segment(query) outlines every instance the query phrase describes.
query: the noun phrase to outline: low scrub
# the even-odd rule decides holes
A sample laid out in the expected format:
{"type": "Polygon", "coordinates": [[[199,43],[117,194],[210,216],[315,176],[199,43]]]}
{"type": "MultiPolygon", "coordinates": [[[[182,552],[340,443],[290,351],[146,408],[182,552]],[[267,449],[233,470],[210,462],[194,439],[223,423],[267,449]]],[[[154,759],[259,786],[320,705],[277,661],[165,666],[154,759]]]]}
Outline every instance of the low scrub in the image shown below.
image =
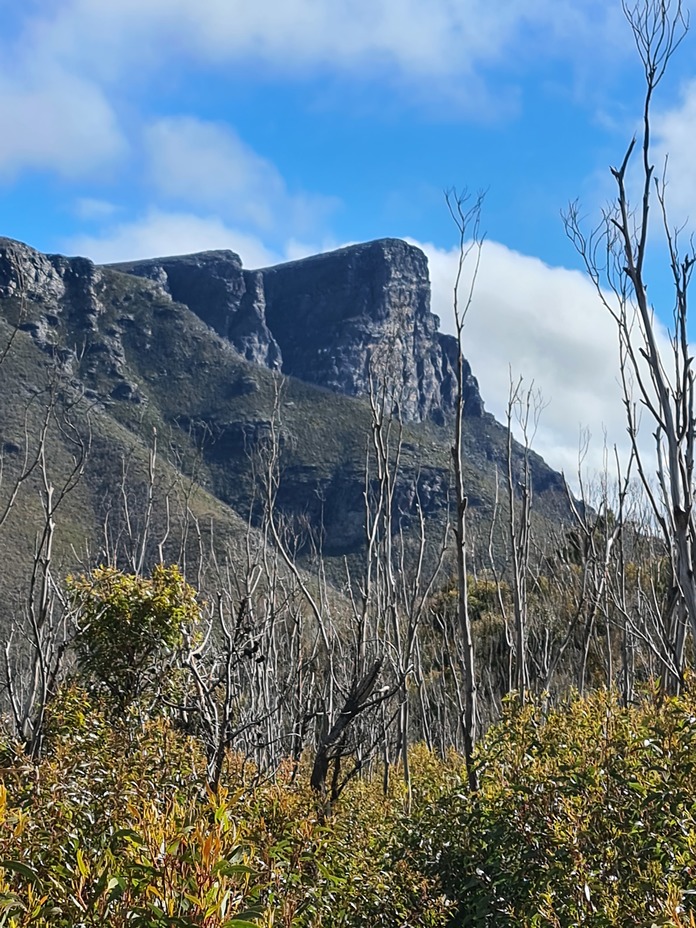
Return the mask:
{"type": "Polygon", "coordinates": [[[479,751],[480,791],[475,798],[460,791],[435,802],[408,827],[411,847],[419,851],[424,869],[440,878],[446,895],[457,901],[456,925],[545,928],[672,925],[695,925],[696,904],[696,698],[689,696],[661,701],[657,693],[648,694],[640,705],[624,710],[611,695],[599,693],[545,713],[531,705],[521,710],[510,704],[503,720],[490,731],[479,751]]]}
{"type": "Polygon", "coordinates": [[[385,794],[382,776],[353,780],[328,813],[308,785],[310,765],[286,763],[272,778],[263,776],[247,761],[230,753],[218,793],[205,790],[205,758],[197,742],[164,717],[144,719],[136,712],[115,721],[110,704],[71,686],[51,706],[45,758],[34,764],[6,743],[0,756],[0,924],[9,928],[103,926],[237,928],[248,926],[295,928],[435,928],[439,926],[542,928],[669,925],[679,928],[696,925],[696,698],[662,699],[653,691],[637,706],[623,709],[612,695],[600,694],[547,711],[509,704],[503,721],[489,732],[478,751],[480,791],[468,793],[461,759],[453,755],[444,761],[422,747],[412,749],[412,811],[399,777],[394,774],[385,794]]]}
{"type": "MultiPolygon", "coordinates": [[[[281,926],[409,926],[429,928],[447,923],[448,905],[437,887],[437,878],[422,873],[401,841],[399,827],[404,815],[405,792],[398,778],[385,796],[380,782],[354,781],[327,817],[308,785],[309,769],[284,766],[272,779],[260,777],[252,765],[231,754],[217,795],[204,788],[205,758],[195,740],[180,733],[167,718],[114,720],[110,708],[76,687],[63,692],[50,713],[47,755],[36,765],[6,746],[0,764],[0,924],[9,928],[102,926],[138,928],[281,926]]],[[[421,801],[435,798],[458,781],[457,765],[437,764],[426,750],[414,751],[414,778],[421,801]]]]}

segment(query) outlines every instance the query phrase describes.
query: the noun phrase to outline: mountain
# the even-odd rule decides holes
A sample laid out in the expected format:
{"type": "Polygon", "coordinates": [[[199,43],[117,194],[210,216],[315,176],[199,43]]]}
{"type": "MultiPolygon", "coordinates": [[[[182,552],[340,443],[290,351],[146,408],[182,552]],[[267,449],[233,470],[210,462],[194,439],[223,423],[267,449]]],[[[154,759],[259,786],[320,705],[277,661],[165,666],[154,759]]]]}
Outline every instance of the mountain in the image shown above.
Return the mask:
{"type": "MultiPolygon", "coordinates": [[[[62,565],[106,559],[112,549],[135,552],[139,527],[148,518],[150,558],[161,544],[167,556],[177,560],[196,537],[198,547],[232,543],[259,517],[259,489],[253,458],[274,431],[279,437],[282,470],[277,506],[319,539],[328,559],[359,555],[364,539],[365,460],[373,423],[368,399],[370,380],[391,379],[403,425],[400,481],[395,504],[406,531],[414,520],[416,501],[428,520],[442,523],[447,513],[456,341],[438,330],[438,318],[431,313],[427,259],[417,248],[389,238],[270,268],[245,270],[237,254],[221,251],[99,267],[86,259],[43,254],[19,242],[0,238],[0,347],[10,345],[0,364],[0,408],[4,470],[0,504],[21,474],[26,450],[35,448],[48,398],[53,402],[46,457],[50,481],[59,489],[81,455],[81,443],[88,445],[82,476],[66,498],[56,519],[56,550],[62,565]],[[153,435],[159,446],[154,482],[150,479],[153,435]]],[[[506,471],[507,431],[485,411],[475,379],[467,367],[464,446],[471,524],[485,532],[496,501],[496,471],[506,471]]],[[[37,469],[24,483],[0,542],[6,565],[5,584],[17,583],[21,565],[33,549],[43,484],[37,469]]],[[[568,513],[563,478],[532,454],[535,506],[540,525],[556,524],[568,513]]]]}
{"type": "MultiPolygon", "coordinates": [[[[432,420],[442,425],[455,409],[457,344],[453,337],[439,332],[439,320],[430,310],[430,284],[426,258],[421,250],[396,239],[383,239],[260,270],[243,270],[240,258],[230,250],[117,264],[113,268],[155,281],[176,301],[186,305],[248,360],[347,396],[368,396],[370,373],[380,358],[388,365],[390,377],[402,388],[401,415],[408,421],[432,420]]],[[[484,411],[477,384],[466,364],[465,414],[479,417],[484,411]]]]}

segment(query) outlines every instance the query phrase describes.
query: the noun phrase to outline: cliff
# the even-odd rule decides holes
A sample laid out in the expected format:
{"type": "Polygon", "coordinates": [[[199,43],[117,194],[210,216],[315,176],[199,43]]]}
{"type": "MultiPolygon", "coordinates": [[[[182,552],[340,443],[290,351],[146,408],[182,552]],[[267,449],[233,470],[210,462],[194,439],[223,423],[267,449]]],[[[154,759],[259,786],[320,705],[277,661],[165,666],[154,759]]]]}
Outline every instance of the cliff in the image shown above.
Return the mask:
{"type": "MultiPolygon", "coordinates": [[[[264,451],[273,421],[282,445],[282,478],[276,501],[280,511],[309,538],[317,539],[343,579],[345,556],[359,556],[365,542],[365,458],[374,422],[364,399],[370,370],[385,371],[402,390],[401,407],[407,420],[401,435],[400,476],[394,499],[400,529],[407,531],[418,513],[442,526],[450,507],[451,427],[441,427],[453,405],[456,342],[438,332],[437,320],[430,311],[426,260],[418,249],[388,239],[276,267],[248,272],[230,251],[99,267],[86,259],[43,254],[21,243],[0,238],[0,463],[16,471],[43,427],[40,414],[47,396],[55,400],[49,461],[52,481],[70,480],[79,436],[90,444],[84,475],[63,514],[62,545],[67,564],[87,544],[100,552],[105,530],[125,544],[136,520],[147,510],[150,444],[157,434],[160,450],[159,500],[197,499],[199,524],[217,537],[235,537],[258,517],[259,488],[254,463],[264,451]]],[[[483,410],[474,379],[469,379],[462,441],[470,523],[485,534],[497,503],[496,473],[507,466],[507,431],[483,410]]],[[[545,525],[557,525],[568,513],[563,479],[533,454],[534,510],[545,525]]],[[[17,576],[35,548],[36,493],[25,492],[16,508],[14,566],[7,575],[17,576]]],[[[176,521],[165,507],[158,516],[173,559],[180,557],[176,521]]],[[[0,506],[10,480],[0,481],[0,506]]]]}
{"type": "MultiPolygon", "coordinates": [[[[422,251],[397,239],[383,239],[260,270],[244,270],[240,258],[230,250],[117,264],[114,269],[156,281],[175,301],[185,304],[248,360],[347,396],[365,396],[371,379],[388,378],[396,387],[402,416],[409,421],[432,420],[441,424],[453,410],[456,397],[456,339],[439,332],[439,320],[430,310],[430,285],[426,258],[422,251]]],[[[465,414],[480,417],[484,408],[474,377],[465,361],[465,414]]]]}

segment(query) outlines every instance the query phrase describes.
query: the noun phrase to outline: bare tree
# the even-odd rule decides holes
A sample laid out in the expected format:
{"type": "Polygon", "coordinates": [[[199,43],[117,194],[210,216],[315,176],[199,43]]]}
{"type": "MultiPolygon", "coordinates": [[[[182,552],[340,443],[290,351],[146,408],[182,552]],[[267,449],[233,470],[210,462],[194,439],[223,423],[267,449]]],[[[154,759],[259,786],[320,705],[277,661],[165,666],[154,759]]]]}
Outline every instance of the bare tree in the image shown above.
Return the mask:
{"type": "MultiPolygon", "coordinates": [[[[46,709],[57,688],[71,631],[70,611],[54,569],[54,543],[57,513],[82,479],[89,443],[73,417],[75,404],[66,403],[61,409],[54,384],[43,398],[46,412],[32,457],[36,462],[29,472],[39,474],[37,490],[41,504],[42,518],[36,533],[35,549],[30,564],[27,588],[12,622],[4,650],[4,680],[10,706],[15,735],[34,758],[40,755],[44,737],[44,722],[46,709]],[[50,431],[70,449],[72,462],[57,482],[49,464],[47,444],[50,431]]],[[[26,464],[18,480],[24,482],[27,472],[26,464]]],[[[17,496],[13,488],[10,495],[14,506],[17,496]]]]}
{"type": "MultiPolygon", "coordinates": [[[[0,453],[0,530],[8,527],[22,493],[36,492],[41,504],[33,554],[29,559],[26,587],[18,596],[4,643],[1,677],[14,735],[32,756],[38,757],[43,745],[46,708],[60,680],[70,629],[69,612],[54,571],[54,544],[57,511],[81,479],[89,443],[78,427],[75,412],[81,397],[71,400],[66,397],[58,366],[49,366],[45,386],[35,391],[24,409],[23,440],[15,446],[16,458],[11,467],[6,460],[4,446],[0,453]],[[56,476],[50,471],[50,439],[62,443],[72,460],[59,483],[53,484],[56,476]]],[[[27,279],[20,258],[9,254],[17,314],[6,341],[0,348],[0,369],[8,363],[27,311],[27,279]]]]}
{"type": "Polygon", "coordinates": [[[528,672],[527,639],[528,613],[528,586],[530,570],[531,520],[533,491],[530,454],[531,447],[543,407],[543,400],[539,390],[535,390],[533,383],[524,390],[522,376],[515,383],[511,376],[507,416],[508,443],[507,454],[507,479],[509,514],[508,528],[511,557],[513,602],[515,633],[515,650],[516,688],[520,703],[524,704],[529,681],[528,672]],[[513,434],[513,422],[515,418],[520,431],[522,440],[521,468],[516,473],[513,434]]]}
{"type": "Polygon", "coordinates": [[[620,364],[629,434],[634,448],[637,469],[670,553],[676,594],[671,604],[672,616],[664,624],[670,635],[668,646],[676,661],[673,685],[679,687],[686,628],[680,617],[681,612],[696,635],[696,576],[693,569],[696,552],[696,513],[694,509],[694,374],[688,340],[688,291],[694,260],[692,244],[682,253],[679,232],[670,225],[666,203],[666,171],[656,176],[651,147],[651,110],[655,94],[670,61],[688,30],[688,19],[679,0],[624,0],[622,5],[643,67],[645,83],[641,131],[631,141],[619,167],[610,169],[616,185],[615,201],[605,210],[599,227],[588,235],[582,231],[577,204],[572,204],[564,218],[567,232],[579,252],[605,306],[616,322],[620,346],[620,364]],[[651,206],[656,203],[668,254],[674,294],[673,322],[667,349],[660,344],[653,306],[648,295],[647,263],[651,206]],[[654,428],[655,459],[652,465],[638,441],[637,403],[647,413],[654,428]],[[640,183],[636,206],[629,195],[635,158],[640,183]]]}
{"type": "MultiPolygon", "coordinates": [[[[412,799],[409,754],[411,735],[411,692],[418,689],[422,722],[427,725],[423,697],[423,679],[418,667],[418,640],[426,605],[441,568],[447,544],[448,525],[441,535],[433,539],[427,528],[419,488],[420,470],[408,475],[402,461],[404,430],[402,413],[407,385],[399,381],[399,371],[403,366],[397,345],[385,344],[380,357],[373,357],[370,366],[371,447],[366,457],[365,508],[366,559],[358,600],[360,604],[355,613],[360,634],[358,648],[360,675],[368,671],[365,656],[367,641],[381,642],[389,677],[383,681],[382,695],[396,693],[398,705],[395,724],[397,749],[406,786],[409,808],[412,799]],[[404,525],[406,518],[414,536],[409,542],[404,525]]],[[[385,730],[385,783],[390,762],[389,747],[385,730]]]]}
{"type": "MultiPolygon", "coordinates": [[[[205,635],[196,641],[191,629],[186,631],[182,661],[190,676],[193,690],[186,702],[177,707],[189,721],[192,730],[200,736],[206,753],[206,784],[214,793],[218,790],[227,750],[233,746],[239,750],[243,739],[258,732],[266,720],[280,712],[280,699],[263,701],[268,692],[254,670],[260,663],[268,674],[266,663],[269,639],[267,623],[258,622],[254,612],[253,595],[260,576],[257,571],[251,578],[249,598],[242,598],[235,612],[231,611],[230,586],[219,592],[208,619],[205,635]]],[[[260,769],[269,768],[267,753],[261,760],[260,769]]],[[[274,739],[272,735],[265,745],[267,749],[274,739]]]]}
{"type": "Polygon", "coordinates": [[[313,678],[312,693],[304,693],[303,719],[295,719],[300,728],[299,735],[303,741],[305,728],[312,720],[316,725],[311,785],[331,803],[336,799],[347,782],[360,771],[379,739],[369,732],[364,736],[357,729],[358,719],[388,697],[385,691],[372,698],[384,662],[382,655],[367,655],[365,646],[350,652],[325,579],[319,550],[318,567],[312,577],[299,564],[300,538],[297,524],[283,514],[278,504],[278,496],[281,485],[283,448],[289,437],[283,429],[281,413],[282,388],[277,380],[274,403],[266,433],[260,439],[254,452],[252,464],[262,488],[262,528],[266,543],[266,557],[277,558],[293,584],[311,618],[304,626],[303,650],[311,655],[308,663],[300,656],[297,666],[299,674],[310,667],[313,678]],[[355,755],[347,772],[342,771],[342,762],[351,754],[355,755]],[[354,750],[348,745],[351,733],[354,737],[354,750]]]}
{"type": "Polygon", "coordinates": [[[472,302],[483,242],[480,223],[483,194],[472,199],[468,193],[451,190],[446,195],[446,202],[459,234],[459,257],[453,291],[453,306],[458,347],[457,370],[457,398],[455,414],[455,431],[452,452],[455,488],[455,512],[454,531],[456,547],[458,594],[458,619],[462,643],[464,687],[465,694],[463,723],[465,755],[469,785],[473,792],[478,789],[478,780],[473,759],[473,753],[476,740],[477,710],[477,687],[474,648],[468,602],[466,515],[468,500],[464,485],[462,450],[462,433],[464,409],[464,373],[463,332],[465,319],[472,302]],[[470,259],[473,259],[473,271],[466,282],[465,275],[470,259]],[[464,298],[460,301],[460,290],[465,284],[464,298]]]}

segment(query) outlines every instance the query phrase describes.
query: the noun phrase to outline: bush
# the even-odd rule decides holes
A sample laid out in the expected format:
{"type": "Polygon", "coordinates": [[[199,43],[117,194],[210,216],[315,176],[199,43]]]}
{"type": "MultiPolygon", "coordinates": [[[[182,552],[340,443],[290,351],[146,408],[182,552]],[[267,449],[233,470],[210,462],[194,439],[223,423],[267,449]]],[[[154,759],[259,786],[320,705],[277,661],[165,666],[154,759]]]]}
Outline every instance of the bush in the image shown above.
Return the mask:
{"type": "Polygon", "coordinates": [[[50,709],[51,752],[37,767],[18,757],[14,765],[3,770],[0,788],[0,923],[16,928],[78,928],[90,925],[159,927],[179,925],[215,928],[231,920],[240,927],[262,911],[258,901],[264,882],[252,865],[253,849],[245,844],[232,814],[237,794],[215,797],[201,793],[197,770],[202,762],[195,745],[173,730],[165,719],[150,720],[135,736],[113,726],[94,698],[75,687],[61,693],[50,709]]]}
{"type": "Polygon", "coordinates": [[[659,707],[651,697],[636,708],[622,709],[611,695],[597,694],[589,699],[575,701],[544,716],[538,708],[509,706],[502,722],[489,732],[479,751],[480,791],[475,797],[458,791],[442,799],[420,816],[408,839],[425,870],[441,878],[445,892],[459,904],[455,925],[482,926],[597,926],[692,925],[696,906],[696,702],[692,697],[667,700],[659,707]]]}
{"type": "Polygon", "coordinates": [[[121,710],[152,687],[156,688],[162,673],[162,659],[181,643],[183,628],[196,623],[199,615],[195,590],[185,582],[177,567],[157,565],[149,578],[124,574],[112,567],[100,567],[90,575],[69,579],[79,629],[75,643],[78,666],[87,679],[94,681],[106,691],[121,710]]]}
{"type": "MultiPolygon", "coordinates": [[[[50,707],[48,753],[37,765],[7,750],[0,773],[0,924],[13,928],[60,928],[109,925],[118,928],[243,928],[244,923],[270,928],[356,928],[364,926],[431,928],[445,925],[448,910],[435,878],[423,874],[401,839],[405,793],[397,778],[388,797],[382,794],[381,780],[351,782],[327,821],[319,821],[316,795],[309,785],[309,767],[282,766],[273,779],[260,778],[253,765],[232,754],[219,790],[214,796],[204,789],[205,758],[198,743],[175,729],[165,717],[147,719],[139,726],[114,726],[100,697],[75,686],[62,690],[50,707]]],[[[412,753],[415,801],[428,802],[457,779],[456,764],[442,764],[423,748],[412,753]]]]}

